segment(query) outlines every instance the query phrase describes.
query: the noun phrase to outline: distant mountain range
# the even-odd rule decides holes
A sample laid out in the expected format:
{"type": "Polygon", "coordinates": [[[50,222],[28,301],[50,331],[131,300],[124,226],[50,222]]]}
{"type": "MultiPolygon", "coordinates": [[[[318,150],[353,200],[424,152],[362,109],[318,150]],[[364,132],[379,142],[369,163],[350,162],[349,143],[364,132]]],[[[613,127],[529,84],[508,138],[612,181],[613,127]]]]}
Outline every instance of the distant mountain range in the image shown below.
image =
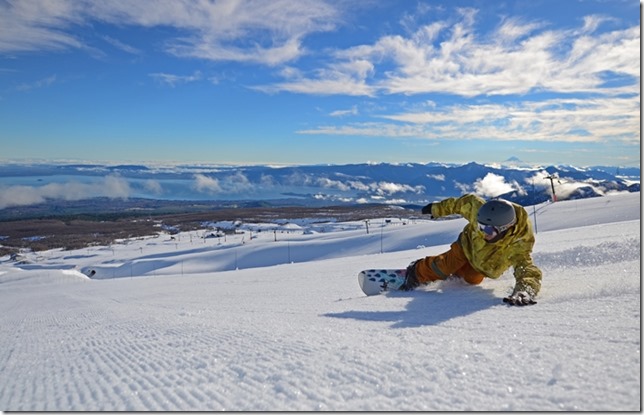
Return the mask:
{"type": "Polygon", "coordinates": [[[529,166],[514,157],[502,163],[491,165],[472,162],[467,164],[425,163],[392,164],[388,163],[373,163],[338,165],[273,166],[214,166],[192,165],[170,166],[135,165],[63,164],[23,164],[7,163],[0,165],[0,209],[100,198],[122,199],[149,199],[171,201],[237,201],[246,205],[255,204],[278,206],[288,204],[308,206],[379,203],[406,206],[418,206],[445,198],[472,192],[485,198],[500,197],[525,205],[535,204],[551,199],[553,186],[558,200],[574,199],[601,196],[610,192],[640,192],[640,168],[598,166],[581,168],[572,166],[529,166]]]}

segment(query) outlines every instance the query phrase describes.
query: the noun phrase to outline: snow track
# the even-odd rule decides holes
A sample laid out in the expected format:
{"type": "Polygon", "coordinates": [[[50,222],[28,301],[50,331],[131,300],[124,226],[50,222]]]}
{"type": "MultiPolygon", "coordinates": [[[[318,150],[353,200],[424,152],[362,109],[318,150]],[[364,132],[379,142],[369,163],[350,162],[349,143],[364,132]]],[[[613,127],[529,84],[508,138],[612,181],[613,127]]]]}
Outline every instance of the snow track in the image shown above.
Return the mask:
{"type": "MultiPolygon", "coordinates": [[[[512,272],[474,287],[454,279],[410,291],[365,298],[357,285],[356,272],[367,267],[392,268],[446,248],[443,236],[431,243],[432,224],[442,236],[449,227],[459,230],[459,220],[383,229],[384,246],[401,246],[413,249],[378,253],[381,234],[358,236],[355,232],[300,236],[296,246],[312,258],[329,256],[331,242],[349,256],[290,263],[276,257],[275,242],[258,240],[234,248],[263,266],[222,272],[202,272],[209,260],[216,269],[221,249],[197,249],[188,242],[168,249],[159,243],[154,253],[148,240],[113,249],[95,248],[81,252],[50,252],[23,269],[3,259],[0,267],[0,410],[22,411],[202,411],[235,410],[432,411],[577,410],[588,411],[640,411],[640,254],[639,219],[602,224],[600,217],[578,218],[582,226],[539,232],[533,259],[545,274],[538,305],[523,308],[505,306],[500,300],[513,286],[512,272]],[[184,273],[91,280],[73,268],[107,268],[108,264],[146,261],[151,268],[160,262],[184,273]],[[371,238],[369,251],[359,244],[371,238]]],[[[544,222],[571,207],[562,202],[542,208],[539,219],[544,222]]],[[[633,200],[618,196],[610,206],[624,206],[632,217],[633,200]]]]}

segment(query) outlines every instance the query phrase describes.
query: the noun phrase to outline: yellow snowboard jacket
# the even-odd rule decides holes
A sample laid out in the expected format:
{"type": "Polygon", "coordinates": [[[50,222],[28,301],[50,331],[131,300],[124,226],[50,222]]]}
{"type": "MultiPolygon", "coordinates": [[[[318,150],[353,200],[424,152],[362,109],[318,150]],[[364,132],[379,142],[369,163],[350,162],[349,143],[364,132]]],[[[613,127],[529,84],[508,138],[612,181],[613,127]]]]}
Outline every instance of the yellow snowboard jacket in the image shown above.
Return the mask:
{"type": "Polygon", "coordinates": [[[528,214],[522,206],[513,204],[515,210],[517,221],[500,240],[490,243],[485,240],[482,233],[478,228],[477,212],[486,201],[472,193],[456,198],[450,198],[432,204],[432,216],[436,218],[456,214],[463,216],[469,223],[465,226],[458,239],[465,255],[473,268],[490,278],[498,279],[511,265],[514,269],[515,283],[515,291],[526,291],[533,295],[537,295],[541,287],[542,272],[533,263],[531,254],[535,240],[528,214]]]}

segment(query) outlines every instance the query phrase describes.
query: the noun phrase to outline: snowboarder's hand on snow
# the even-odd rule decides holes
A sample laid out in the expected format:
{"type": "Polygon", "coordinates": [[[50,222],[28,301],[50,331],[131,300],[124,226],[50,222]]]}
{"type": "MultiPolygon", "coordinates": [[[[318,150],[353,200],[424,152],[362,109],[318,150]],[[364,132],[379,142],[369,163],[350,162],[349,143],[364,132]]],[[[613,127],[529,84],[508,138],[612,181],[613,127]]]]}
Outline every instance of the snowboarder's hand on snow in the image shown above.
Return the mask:
{"type": "Polygon", "coordinates": [[[399,288],[400,291],[409,291],[413,290],[419,286],[420,284],[418,281],[415,271],[416,261],[413,261],[407,268],[406,274],[405,281],[399,288]]]}
{"type": "Polygon", "coordinates": [[[532,305],[537,303],[530,294],[525,291],[518,291],[507,297],[503,298],[503,302],[509,305],[515,305],[519,306],[532,305]]]}

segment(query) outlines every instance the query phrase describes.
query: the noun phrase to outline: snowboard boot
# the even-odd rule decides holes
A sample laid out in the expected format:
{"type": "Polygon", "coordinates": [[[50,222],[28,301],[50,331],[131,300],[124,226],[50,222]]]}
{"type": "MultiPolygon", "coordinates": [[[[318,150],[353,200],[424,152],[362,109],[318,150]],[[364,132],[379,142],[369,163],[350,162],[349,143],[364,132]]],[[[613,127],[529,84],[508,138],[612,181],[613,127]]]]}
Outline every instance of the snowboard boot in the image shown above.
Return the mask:
{"type": "Polygon", "coordinates": [[[409,265],[406,270],[405,282],[399,287],[399,290],[404,291],[409,291],[413,290],[419,286],[420,284],[417,277],[415,269],[417,260],[409,265]]]}

